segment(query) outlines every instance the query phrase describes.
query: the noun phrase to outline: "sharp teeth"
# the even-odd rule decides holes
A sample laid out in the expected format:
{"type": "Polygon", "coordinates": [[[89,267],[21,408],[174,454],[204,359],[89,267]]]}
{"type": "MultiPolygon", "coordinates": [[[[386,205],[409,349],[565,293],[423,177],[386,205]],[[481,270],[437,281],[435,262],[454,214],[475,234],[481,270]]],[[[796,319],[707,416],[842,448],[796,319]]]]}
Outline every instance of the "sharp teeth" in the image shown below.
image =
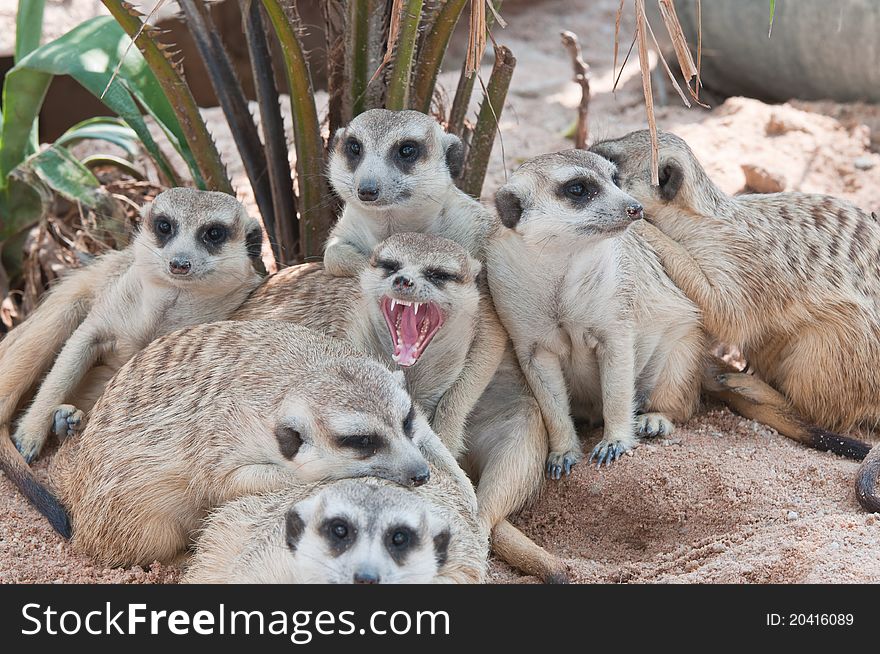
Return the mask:
{"type": "Polygon", "coordinates": [[[395,309],[397,302],[395,299],[392,299],[390,305],[392,311],[395,309]]]}
{"type": "Polygon", "coordinates": [[[414,303],[414,314],[417,316],[421,305],[418,303],[414,303]]]}

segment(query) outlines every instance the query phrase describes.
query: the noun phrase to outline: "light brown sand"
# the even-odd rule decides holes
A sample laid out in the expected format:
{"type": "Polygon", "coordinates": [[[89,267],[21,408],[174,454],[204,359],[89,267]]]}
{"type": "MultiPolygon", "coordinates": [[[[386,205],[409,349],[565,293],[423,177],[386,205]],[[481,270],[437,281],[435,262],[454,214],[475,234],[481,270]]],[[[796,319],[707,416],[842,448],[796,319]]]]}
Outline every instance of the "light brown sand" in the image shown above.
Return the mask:
{"type": "MultiPolygon", "coordinates": [[[[880,516],[864,514],[853,497],[856,463],[805,448],[716,406],[681,427],[671,439],[645,444],[631,455],[601,471],[581,465],[568,480],[548,484],[542,498],[514,521],[535,540],[566,559],[574,579],[584,582],[880,582],[880,516]]],[[[676,104],[657,109],[659,126],[685,137],[722,188],[731,194],[744,188],[743,164],[758,166],[784,179],[785,189],[837,194],[876,212],[880,207],[880,107],[826,102],[770,106],[754,100],[733,98],[713,110],[688,110],[676,104]]],[[[511,25],[495,37],[513,49],[519,61],[501,123],[505,158],[499,142],[493,154],[485,195],[489,201],[509,170],[533,154],[572,147],[561,135],[573,120],[579,92],[558,39],[558,31],[569,28],[580,35],[593,70],[591,128],[594,137],[612,137],[644,126],[644,113],[635,63],[628,64],[616,95],[612,95],[611,57],[615,0],[550,0],[540,3],[508,2],[505,15],[511,25]]],[[[168,566],[154,566],[149,570],[105,570],[72,553],[4,479],[0,476],[0,582],[171,582],[180,574],[168,566]]],[[[533,581],[492,560],[492,580],[499,582],[533,581]]],[[[239,163],[230,159],[230,166],[244,199],[251,197],[239,163]]],[[[443,73],[440,83],[454,89],[455,73],[443,73]]],[[[229,134],[217,133],[218,143],[229,153],[229,134]]],[[[592,434],[584,442],[588,452],[598,435],[592,434]]],[[[42,475],[46,461],[36,465],[42,475]]]]}

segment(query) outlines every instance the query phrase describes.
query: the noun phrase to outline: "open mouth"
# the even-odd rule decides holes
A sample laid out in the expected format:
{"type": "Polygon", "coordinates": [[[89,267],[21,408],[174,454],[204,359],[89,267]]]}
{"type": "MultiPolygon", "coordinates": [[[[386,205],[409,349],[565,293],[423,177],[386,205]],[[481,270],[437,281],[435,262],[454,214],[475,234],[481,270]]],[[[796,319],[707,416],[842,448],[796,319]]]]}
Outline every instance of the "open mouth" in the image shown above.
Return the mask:
{"type": "Polygon", "coordinates": [[[414,365],[444,322],[443,314],[434,302],[422,303],[403,301],[384,296],[380,303],[383,315],[390,332],[394,349],[392,358],[398,365],[406,367],[414,365]]]}

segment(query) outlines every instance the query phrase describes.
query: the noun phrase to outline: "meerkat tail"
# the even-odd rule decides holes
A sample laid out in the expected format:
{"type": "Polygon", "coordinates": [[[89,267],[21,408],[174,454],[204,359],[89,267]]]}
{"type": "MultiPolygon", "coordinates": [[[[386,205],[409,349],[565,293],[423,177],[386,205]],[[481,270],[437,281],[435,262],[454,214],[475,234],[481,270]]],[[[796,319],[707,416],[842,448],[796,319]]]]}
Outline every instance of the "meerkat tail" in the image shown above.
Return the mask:
{"type": "Polygon", "coordinates": [[[711,395],[722,401],[739,414],[773,428],[782,435],[815,449],[831,452],[855,460],[863,460],[872,447],[868,444],[859,440],[832,432],[810,424],[794,412],[790,404],[783,395],[754,375],[738,372],[726,372],[714,376],[714,380],[720,387],[710,383],[704,384],[704,389],[711,395]]]}
{"type": "Polygon", "coordinates": [[[562,561],[535,543],[507,520],[503,520],[493,528],[491,540],[493,552],[510,565],[528,574],[540,577],[544,583],[553,584],[569,584],[568,574],[562,561]]]}
{"type": "Polygon", "coordinates": [[[65,539],[70,539],[72,533],[69,518],[66,511],[54,495],[35,478],[32,471],[15,447],[11,439],[8,425],[4,424],[0,428],[0,468],[26,498],[41,514],[45,516],[54,529],[65,539]]]}
{"type": "Polygon", "coordinates": [[[856,486],[857,498],[861,506],[868,511],[874,513],[880,512],[880,494],[878,494],[878,478],[880,478],[880,444],[874,446],[870,452],[865,458],[858,472],[856,480],[856,486]]]}

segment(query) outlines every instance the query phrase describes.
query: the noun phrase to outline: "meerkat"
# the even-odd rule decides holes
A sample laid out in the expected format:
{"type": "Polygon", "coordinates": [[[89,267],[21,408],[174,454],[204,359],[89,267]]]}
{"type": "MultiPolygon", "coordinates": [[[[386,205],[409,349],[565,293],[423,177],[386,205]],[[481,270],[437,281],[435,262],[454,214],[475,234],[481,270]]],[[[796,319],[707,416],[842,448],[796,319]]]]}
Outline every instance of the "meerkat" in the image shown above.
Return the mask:
{"type": "Polygon", "coordinates": [[[390,236],[374,248],[369,263],[356,278],[333,278],[317,263],[289,268],[267,279],[233,315],[232,319],[277,319],[304,325],[346,340],[389,366],[403,370],[409,393],[426,414],[433,428],[456,457],[462,453],[466,418],[488,382],[488,375],[474,376],[464,370],[473,350],[482,346],[476,339],[479,319],[489,309],[476,284],[482,265],[454,241],[429,234],[401,233],[390,236]]]}
{"type": "Polygon", "coordinates": [[[210,513],[196,541],[195,553],[183,579],[185,583],[475,583],[484,581],[488,551],[487,532],[478,524],[473,486],[443,446],[423,450],[431,468],[430,482],[409,491],[377,478],[346,480],[303,487],[293,487],[275,493],[240,498],[210,513]]]}
{"type": "Polygon", "coordinates": [[[207,510],[239,496],[276,490],[292,484],[360,476],[377,476],[408,487],[426,483],[431,475],[419,444],[437,438],[404,389],[402,378],[343,342],[298,326],[275,321],[225,322],[196,326],[161,337],[139,353],[119,370],[93,409],[88,425],[78,438],[65,440],[56,456],[53,476],[60,500],[69,512],[75,548],[110,566],[129,565],[171,560],[186,547],[207,510]]]}
{"type": "Polygon", "coordinates": [[[131,245],[123,251],[109,253],[83,269],[73,271],[50,293],[37,311],[0,344],[0,420],[6,424],[27,392],[50,365],[51,367],[14,433],[15,443],[27,463],[37,456],[51,429],[62,436],[81,427],[85,406],[64,404],[76,396],[78,388],[99,363],[114,371],[156,337],[189,325],[225,319],[247,296],[262,279],[253,266],[263,240],[259,222],[248,217],[242,204],[227,194],[175,187],[160,194],[143,209],[142,223],[131,245]]]}
{"type": "Polygon", "coordinates": [[[359,114],[347,127],[338,129],[331,144],[328,171],[331,186],[345,206],[325,246],[324,260],[327,272],[334,276],[355,276],[366,265],[375,246],[394,232],[420,232],[439,235],[459,243],[476,259],[483,260],[485,245],[494,223],[492,216],[481,204],[457,188],[454,183],[463,165],[463,145],[458,137],[448,133],[430,116],[414,111],[394,111],[375,109],[359,114]]]}
{"type": "Polygon", "coordinates": [[[664,274],[660,262],[645,242],[628,228],[643,216],[640,204],[616,186],[614,165],[593,153],[575,150],[536,157],[522,164],[495,196],[500,220],[508,229],[488,245],[489,282],[499,315],[511,338],[519,363],[544,417],[549,438],[548,474],[558,480],[583,456],[572,417],[604,425],[604,435],[590,455],[601,464],[613,461],[636,444],[638,434],[652,436],[672,433],[674,421],[685,421],[698,407],[704,343],[698,310],[664,274]]]}
{"type": "Polygon", "coordinates": [[[877,260],[880,243],[880,227],[870,216],[847,202],[829,196],[795,193],[727,196],[712,182],[686,143],[674,134],[660,133],[659,186],[651,186],[648,132],[634,132],[622,138],[600,142],[592,150],[615,164],[623,188],[643,204],[649,221],[639,229],[658,254],[669,277],[701,310],[706,331],[725,343],[738,347],[756,375],[730,371],[715,378],[736,402],[734,407],[749,418],[758,413],[775,421],[780,432],[803,443],[859,459],[869,452],[865,443],[827,431],[847,431],[859,424],[875,427],[880,421],[880,271],[877,260]],[[819,427],[810,429],[800,417],[819,427]]]}

